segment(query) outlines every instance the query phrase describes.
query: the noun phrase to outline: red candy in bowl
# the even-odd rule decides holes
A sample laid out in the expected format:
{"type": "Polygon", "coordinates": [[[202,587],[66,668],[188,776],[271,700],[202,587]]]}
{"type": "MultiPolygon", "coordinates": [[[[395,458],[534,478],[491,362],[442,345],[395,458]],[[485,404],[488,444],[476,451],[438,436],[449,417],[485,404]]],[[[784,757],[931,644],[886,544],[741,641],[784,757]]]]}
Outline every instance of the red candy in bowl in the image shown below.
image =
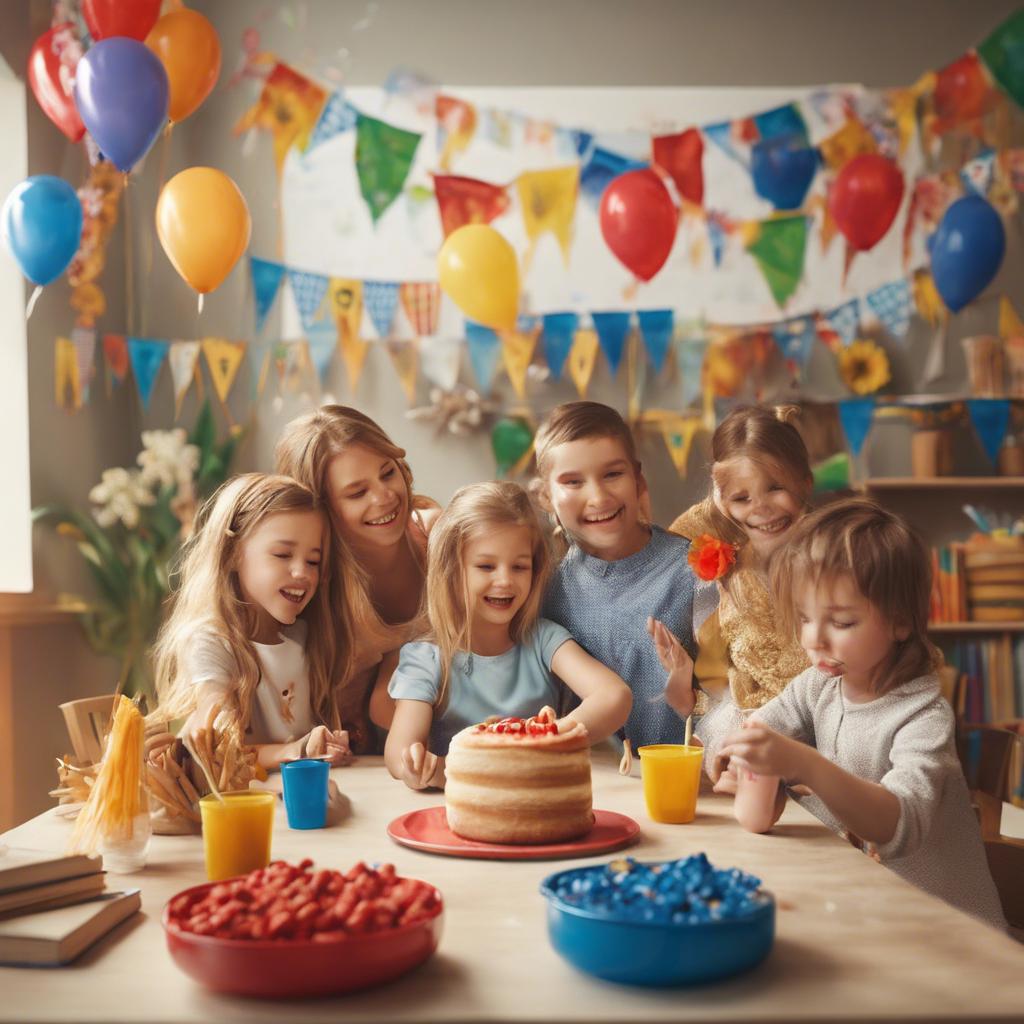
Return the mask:
{"type": "Polygon", "coordinates": [[[361,863],[346,872],[313,869],[311,860],[295,866],[280,862],[238,878],[189,888],[172,898],[165,907],[163,921],[169,951],[177,966],[197,981],[214,991],[265,998],[317,997],[351,991],[391,981],[425,961],[437,949],[444,919],[441,893],[424,881],[399,877],[389,863],[374,870],[361,863]]]}

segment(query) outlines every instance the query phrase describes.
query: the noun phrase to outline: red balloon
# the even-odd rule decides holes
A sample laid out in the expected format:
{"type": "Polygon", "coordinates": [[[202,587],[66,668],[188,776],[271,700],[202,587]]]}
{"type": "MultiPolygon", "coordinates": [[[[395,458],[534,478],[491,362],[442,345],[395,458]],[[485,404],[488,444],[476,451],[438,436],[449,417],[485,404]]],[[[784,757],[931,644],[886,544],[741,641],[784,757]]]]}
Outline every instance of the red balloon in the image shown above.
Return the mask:
{"type": "Polygon", "coordinates": [[[37,39],[30,52],[27,69],[27,77],[31,88],[42,110],[72,142],[79,142],[84,135],[85,129],[75,104],[69,78],[67,91],[61,79],[63,68],[60,58],[58,41],[55,36],[73,31],[72,23],[65,23],[52,28],[37,39]]]}
{"type": "Polygon", "coordinates": [[[899,166],[893,161],[878,154],[864,154],[854,158],[842,167],[830,191],[828,202],[831,214],[838,228],[856,250],[867,251],[879,242],[888,231],[896,217],[904,193],[904,179],[899,166]]]}
{"type": "Polygon", "coordinates": [[[602,236],[615,256],[642,281],[649,281],[663,266],[673,248],[678,222],[678,212],[667,189],[658,175],[649,169],[626,172],[612,180],[603,193],[600,205],[600,224],[602,236]]]}
{"type": "Polygon", "coordinates": [[[82,0],[82,13],[94,42],[113,36],[124,36],[143,41],[155,24],[160,12],[161,0],[82,0]]]}

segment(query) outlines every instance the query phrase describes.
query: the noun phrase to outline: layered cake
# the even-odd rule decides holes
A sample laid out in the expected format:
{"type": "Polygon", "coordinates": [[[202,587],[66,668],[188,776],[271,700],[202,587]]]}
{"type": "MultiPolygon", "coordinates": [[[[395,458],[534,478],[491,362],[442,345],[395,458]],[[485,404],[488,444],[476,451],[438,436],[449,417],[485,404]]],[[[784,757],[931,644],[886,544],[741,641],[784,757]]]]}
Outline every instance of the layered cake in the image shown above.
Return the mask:
{"type": "Polygon", "coordinates": [[[545,708],[533,718],[495,718],[462,730],[452,739],[446,761],[446,812],[449,829],[462,837],[478,841],[505,844],[543,844],[571,840],[586,834],[593,827],[592,795],[589,738],[585,727],[578,723],[560,733],[552,708],[545,708]]]}

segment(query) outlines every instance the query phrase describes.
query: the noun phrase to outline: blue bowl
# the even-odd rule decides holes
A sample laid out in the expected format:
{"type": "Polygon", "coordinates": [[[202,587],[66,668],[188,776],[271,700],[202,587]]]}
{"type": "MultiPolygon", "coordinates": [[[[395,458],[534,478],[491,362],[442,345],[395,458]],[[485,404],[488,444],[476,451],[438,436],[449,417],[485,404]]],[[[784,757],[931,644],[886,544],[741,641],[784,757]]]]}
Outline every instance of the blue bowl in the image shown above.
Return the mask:
{"type": "Polygon", "coordinates": [[[546,898],[549,937],[556,951],[576,968],[603,979],[619,983],[653,987],[697,985],[721,980],[754,968],[768,956],[775,938],[775,901],[769,893],[761,893],[754,909],[741,917],[691,924],[616,919],[563,902],[554,890],[560,880],[594,870],[592,866],[555,873],[542,881],[541,892],[546,898]]]}

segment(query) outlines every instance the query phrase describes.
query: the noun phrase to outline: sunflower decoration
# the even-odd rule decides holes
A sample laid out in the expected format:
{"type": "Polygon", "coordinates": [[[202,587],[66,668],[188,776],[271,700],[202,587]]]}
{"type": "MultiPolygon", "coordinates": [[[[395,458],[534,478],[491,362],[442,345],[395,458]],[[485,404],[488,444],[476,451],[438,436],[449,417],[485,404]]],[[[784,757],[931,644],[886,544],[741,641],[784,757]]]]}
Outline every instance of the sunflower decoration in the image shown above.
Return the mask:
{"type": "Polygon", "coordinates": [[[891,380],[890,365],[888,357],[884,350],[871,340],[860,339],[854,341],[838,353],[838,361],[840,374],[847,387],[857,395],[866,395],[876,392],[891,380]]]}

